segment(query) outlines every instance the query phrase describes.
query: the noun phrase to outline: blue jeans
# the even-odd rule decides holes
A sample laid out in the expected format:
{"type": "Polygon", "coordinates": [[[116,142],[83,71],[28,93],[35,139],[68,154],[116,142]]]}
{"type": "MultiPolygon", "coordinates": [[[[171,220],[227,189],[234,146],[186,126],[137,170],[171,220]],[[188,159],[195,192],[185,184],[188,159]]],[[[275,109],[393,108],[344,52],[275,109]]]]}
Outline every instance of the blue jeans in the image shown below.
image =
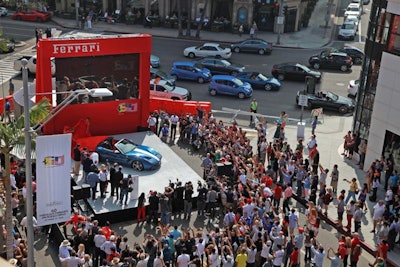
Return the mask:
{"type": "Polygon", "coordinates": [[[170,220],[169,221],[169,216],[170,212],[168,211],[162,211],[160,216],[161,224],[161,225],[165,226],[165,225],[169,224],[170,220]]]}
{"type": "Polygon", "coordinates": [[[128,188],[121,188],[120,197],[120,204],[122,205],[124,197],[125,197],[125,205],[127,205],[128,199],[128,188]]]}
{"type": "Polygon", "coordinates": [[[346,198],[345,203],[347,204],[351,197],[352,197],[355,202],[356,202],[356,195],[354,191],[348,191],[348,194],[346,198]]]}

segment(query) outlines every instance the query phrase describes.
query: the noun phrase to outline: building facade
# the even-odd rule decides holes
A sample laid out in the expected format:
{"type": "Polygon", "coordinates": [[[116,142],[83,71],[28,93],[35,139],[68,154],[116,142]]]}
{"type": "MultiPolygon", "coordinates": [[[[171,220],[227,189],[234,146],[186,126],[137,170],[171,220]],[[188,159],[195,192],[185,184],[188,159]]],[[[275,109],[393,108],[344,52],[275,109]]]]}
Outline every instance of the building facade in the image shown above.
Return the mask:
{"type": "Polygon", "coordinates": [[[367,169],[374,160],[380,159],[382,155],[386,158],[392,157],[396,166],[400,166],[400,84],[400,36],[400,0],[374,0],[372,4],[365,47],[365,58],[360,76],[360,85],[357,97],[357,107],[353,124],[353,131],[358,136],[359,140],[363,139],[368,140],[364,169],[367,169]]]}

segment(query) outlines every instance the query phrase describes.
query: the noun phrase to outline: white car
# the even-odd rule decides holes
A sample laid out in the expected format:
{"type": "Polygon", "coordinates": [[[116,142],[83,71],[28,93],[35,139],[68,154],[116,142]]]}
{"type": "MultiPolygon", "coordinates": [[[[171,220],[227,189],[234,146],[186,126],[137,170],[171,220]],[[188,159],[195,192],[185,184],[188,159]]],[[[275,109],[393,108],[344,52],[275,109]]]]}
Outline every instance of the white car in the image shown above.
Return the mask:
{"type": "Polygon", "coordinates": [[[358,17],[353,15],[350,15],[346,17],[344,21],[344,23],[348,22],[352,22],[356,24],[358,30],[359,20],[359,18],[358,17]]]}
{"type": "Polygon", "coordinates": [[[175,86],[168,81],[160,79],[152,79],[150,82],[150,97],[162,98],[166,99],[179,100],[187,100],[187,101],[191,100],[192,95],[190,91],[184,88],[175,86]]]}
{"type": "Polygon", "coordinates": [[[362,11],[362,9],[360,3],[350,3],[346,9],[345,14],[344,12],[344,17],[351,15],[357,16],[358,18],[361,17],[362,11]]]}
{"type": "Polygon", "coordinates": [[[354,40],[355,37],[357,32],[357,25],[354,23],[350,21],[346,22],[344,22],[341,27],[338,34],[338,38],[342,40],[354,40]]]}
{"type": "Polygon", "coordinates": [[[357,96],[357,95],[359,88],[359,80],[350,80],[349,83],[347,90],[348,94],[348,96],[352,96],[353,97],[357,96]]]}
{"type": "Polygon", "coordinates": [[[0,15],[1,17],[6,16],[8,15],[8,11],[7,8],[3,7],[0,7],[0,15]]]}
{"type": "Polygon", "coordinates": [[[186,48],[183,52],[184,56],[192,58],[199,57],[214,57],[228,59],[231,57],[232,53],[230,48],[222,47],[220,44],[216,43],[205,43],[202,45],[198,46],[194,46],[186,48]]]}

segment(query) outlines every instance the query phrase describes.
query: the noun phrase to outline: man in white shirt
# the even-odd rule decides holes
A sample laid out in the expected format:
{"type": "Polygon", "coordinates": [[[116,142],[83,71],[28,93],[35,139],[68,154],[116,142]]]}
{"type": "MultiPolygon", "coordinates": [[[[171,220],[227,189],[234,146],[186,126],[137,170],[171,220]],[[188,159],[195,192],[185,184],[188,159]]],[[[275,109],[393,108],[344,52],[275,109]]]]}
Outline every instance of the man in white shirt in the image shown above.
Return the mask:
{"type": "Polygon", "coordinates": [[[176,135],[177,126],[179,121],[179,117],[175,114],[173,114],[170,118],[171,128],[170,139],[175,139],[176,135]]]}
{"type": "Polygon", "coordinates": [[[190,260],[190,256],[186,253],[186,249],[183,249],[183,253],[182,254],[178,256],[176,264],[176,267],[188,267],[189,265],[190,260]]]}
{"type": "Polygon", "coordinates": [[[384,201],[383,200],[379,200],[377,204],[373,207],[372,211],[373,223],[373,230],[370,232],[375,232],[377,224],[382,219],[385,209],[384,201]]]}
{"type": "Polygon", "coordinates": [[[90,151],[90,159],[92,159],[94,166],[95,164],[98,168],[99,158],[99,154],[95,151],[90,151]]]}

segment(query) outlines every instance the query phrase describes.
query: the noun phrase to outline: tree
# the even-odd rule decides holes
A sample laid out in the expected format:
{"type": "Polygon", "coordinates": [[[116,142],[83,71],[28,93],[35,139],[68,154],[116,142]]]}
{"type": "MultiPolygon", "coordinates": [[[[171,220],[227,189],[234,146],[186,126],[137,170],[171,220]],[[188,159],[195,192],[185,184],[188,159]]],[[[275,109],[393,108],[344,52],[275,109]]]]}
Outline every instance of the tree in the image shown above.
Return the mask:
{"type": "MultiPolygon", "coordinates": [[[[4,154],[5,162],[5,176],[3,177],[6,199],[6,212],[5,216],[6,220],[7,238],[6,242],[7,252],[7,259],[13,258],[13,240],[14,238],[12,234],[13,224],[13,219],[11,205],[11,194],[12,190],[10,180],[11,169],[10,168],[10,156],[13,148],[23,152],[25,145],[24,116],[20,116],[17,120],[9,123],[0,123],[0,152],[4,154]]],[[[38,123],[49,114],[51,107],[49,100],[44,98],[30,109],[30,119],[31,125],[38,123]]],[[[32,147],[34,150],[34,141],[32,141],[32,147]]],[[[31,250],[35,248],[27,248],[31,250]]]]}
{"type": "Polygon", "coordinates": [[[203,22],[204,24],[205,13],[207,9],[208,4],[208,0],[205,0],[205,2],[203,10],[202,10],[199,24],[197,26],[196,34],[196,38],[200,38],[200,32],[202,28],[203,22]]]}
{"type": "Polygon", "coordinates": [[[181,0],[177,0],[178,17],[178,36],[181,37],[183,36],[182,21],[182,13],[181,0]]]}
{"type": "Polygon", "coordinates": [[[188,8],[187,14],[188,12],[187,19],[187,27],[186,36],[190,36],[191,34],[191,17],[192,11],[191,13],[192,5],[192,0],[188,0],[187,3],[187,10],[188,8]]]}

